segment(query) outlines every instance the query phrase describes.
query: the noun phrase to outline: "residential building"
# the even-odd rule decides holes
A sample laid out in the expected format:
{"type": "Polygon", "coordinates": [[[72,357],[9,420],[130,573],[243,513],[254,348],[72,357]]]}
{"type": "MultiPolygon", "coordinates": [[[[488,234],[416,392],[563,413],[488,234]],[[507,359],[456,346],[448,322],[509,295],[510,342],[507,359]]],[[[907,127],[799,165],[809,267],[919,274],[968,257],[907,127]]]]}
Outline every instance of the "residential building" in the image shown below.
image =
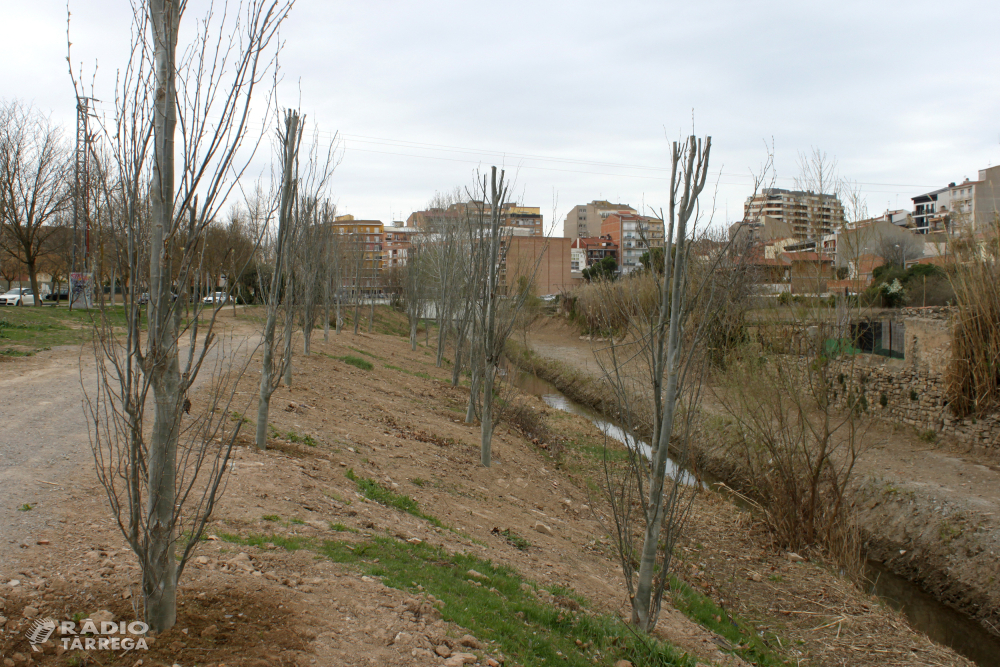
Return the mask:
{"type": "Polygon", "coordinates": [[[794,232],[790,223],[767,215],[763,215],[758,218],[747,221],[740,221],[733,224],[729,227],[729,237],[737,247],[745,247],[762,243],[767,243],[781,239],[794,239],[794,232]]]}
{"type": "Polygon", "coordinates": [[[919,235],[940,231],[952,233],[964,229],[968,229],[974,232],[981,230],[1000,213],[1000,165],[978,171],[978,179],[974,181],[967,179],[960,183],[951,182],[948,186],[912,198],[914,205],[913,228],[919,235]]]}
{"type": "Polygon", "coordinates": [[[384,227],[383,232],[382,254],[381,269],[387,269],[406,265],[415,235],[418,236],[422,233],[412,227],[404,227],[400,221],[391,226],[384,227]]]}
{"type": "Polygon", "coordinates": [[[575,273],[582,273],[583,269],[587,268],[607,257],[611,257],[618,261],[618,245],[609,237],[583,238],[572,239],[570,254],[571,271],[575,273]]]}
{"type": "Polygon", "coordinates": [[[800,241],[817,240],[823,236],[839,231],[845,222],[843,205],[836,195],[772,188],[747,198],[744,208],[744,220],[760,220],[766,216],[790,226],[793,238],[800,241]]]}
{"type": "Polygon", "coordinates": [[[363,292],[379,291],[379,273],[382,268],[383,259],[382,252],[384,226],[382,222],[377,220],[356,220],[353,215],[336,216],[332,225],[335,232],[340,235],[339,240],[345,250],[345,278],[341,288],[350,290],[359,289],[363,292]]]}
{"type": "Polygon", "coordinates": [[[600,236],[611,240],[618,246],[619,268],[622,273],[627,273],[641,267],[641,256],[651,248],[664,246],[664,230],[662,222],[658,219],[650,216],[644,216],[634,213],[619,211],[605,216],[601,227],[600,236]]]}
{"type": "Polygon", "coordinates": [[[636,213],[635,209],[626,204],[616,204],[603,200],[595,200],[587,204],[574,206],[566,215],[563,225],[563,238],[590,238],[602,236],[602,223],[610,214],[621,211],[631,213],[636,213]]]}
{"type": "MultiPolygon", "coordinates": [[[[406,222],[406,226],[425,231],[435,231],[442,225],[466,225],[470,219],[482,218],[484,222],[489,220],[490,206],[472,202],[463,202],[453,204],[446,208],[433,208],[411,213],[406,222]]],[[[544,236],[544,220],[539,207],[522,206],[512,203],[506,203],[501,210],[501,226],[512,228],[514,234],[520,236],[544,236]]]]}
{"type": "Polygon", "coordinates": [[[835,255],[837,268],[849,266],[860,257],[866,255],[876,255],[896,261],[902,264],[923,257],[925,253],[925,244],[922,237],[913,230],[890,221],[893,217],[886,215],[878,218],[874,218],[846,227],[837,233],[823,238],[823,251],[835,255]]]}

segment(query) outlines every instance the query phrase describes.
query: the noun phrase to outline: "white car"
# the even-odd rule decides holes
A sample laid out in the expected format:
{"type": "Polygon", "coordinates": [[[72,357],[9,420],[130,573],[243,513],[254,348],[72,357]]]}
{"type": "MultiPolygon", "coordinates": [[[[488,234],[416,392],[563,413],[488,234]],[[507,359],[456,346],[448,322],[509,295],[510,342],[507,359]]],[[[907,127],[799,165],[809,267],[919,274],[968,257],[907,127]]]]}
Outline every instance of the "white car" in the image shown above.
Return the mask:
{"type": "Polygon", "coordinates": [[[34,296],[30,288],[15,288],[0,296],[0,306],[9,306],[32,305],[35,303],[34,296]]]}
{"type": "Polygon", "coordinates": [[[226,292],[217,291],[213,294],[211,294],[203,298],[202,302],[205,304],[225,304],[228,300],[228,296],[226,292]]]}

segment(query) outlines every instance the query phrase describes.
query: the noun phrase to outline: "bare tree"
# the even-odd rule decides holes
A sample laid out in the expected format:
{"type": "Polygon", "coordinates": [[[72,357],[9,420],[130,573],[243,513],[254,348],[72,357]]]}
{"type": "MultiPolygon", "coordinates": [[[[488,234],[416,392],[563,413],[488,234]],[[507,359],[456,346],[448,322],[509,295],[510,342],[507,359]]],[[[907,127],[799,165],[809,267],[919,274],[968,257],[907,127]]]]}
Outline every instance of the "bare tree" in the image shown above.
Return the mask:
{"type": "MultiPolygon", "coordinates": [[[[481,464],[490,468],[492,461],[492,437],[497,418],[493,407],[498,369],[508,340],[517,322],[517,317],[529,293],[528,289],[513,289],[505,283],[507,259],[512,230],[502,225],[504,210],[508,202],[509,185],[502,170],[492,167],[490,175],[477,178],[474,193],[470,193],[467,220],[472,265],[467,303],[472,312],[472,346],[470,362],[473,370],[473,380],[467,422],[478,406],[481,430],[481,464]]],[[[533,283],[544,247],[526,276],[526,285],[533,283]]]]}
{"type": "Polygon", "coordinates": [[[407,263],[402,269],[402,295],[409,328],[409,340],[412,350],[416,350],[417,344],[417,333],[419,322],[424,310],[425,293],[423,275],[425,260],[423,244],[420,240],[414,239],[408,252],[407,263]]]}
{"type": "Polygon", "coordinates": [[[70,162],[59,129],[35,109],[16,100],[4,103],[0,102],[0,233],[0,251],[15,259],[27,270],[36,307],[43,306],[37,277],[39,259],[46,251],[46,244],[59,229],[54,223],[56,218],[69,204],[68,182],[70,162]]]}
{"type": "Polygon", "coordinates": [[[325,342],[329,342],[329,333],[331,317],[331,301],[336,298],[336,332],[340,332],[340,288],[342,276],[342,262],[339,236],[332,224],[336,214],[336,208],[330,201],[323,201],[320,212],[320,224],[327,228],[322,237],[323,241],[321,265],[321,275],[324,312],[323,325],[325,342]]]}
{"type": "Polygon", "coordinates": [[[923,243],[917,238],[911,234],[904,232],[898,234],[879,234],[875,242],[876,254],[881,257],[887,266],[896,266],[905,269],[907,261],[921,257],[923,253],[923,243]]]}
{"type": "Polygon", "coordinates": [[[281,156],[281,181],[278,211],[278,226],[274,242],[272,271],[270,285],[266,295],[266,317],[262,340],[263,354],[255,441],[258,449],[266,449],[270,399],[291,363],[291,333],[294,322],[292,310],[294,299],[291,277],[293,272],[291,266],[298,234],[294,212],[298,155],[302,137],[301,119],[297,111],[287,110],[284,115],[283,128],[279,128],[281,156]],[[283,331],[280,344],[276,330],[280,314],[284,314],[283,331]]]}
{"type": "MultiPolygon", "coordinates": [[[[634,433],[641,423],[651,424],[649,451],[644,454],[636,442],[629,447],[629,462],[617,474],[610,464],[606,464],[605,490],[612,509],[614,524],[612,528],[632,607],[631,624],[647,632],[655,627],[668,577],[673,549],[689,510],[695,487],[687,482],[688,444],[704,369],[700,354],[710,318],[701,317],[692,331],[684,330],[696,301],[700,312],[711,312],[714,282],[707,279],[712,270],[702,270],[699,280],[692,258],[692,238],[697,223],[698,199],[706,183],[712,139],[699,140],[691,135],[685,143],[672,143],[671,179],[667,216],[659,215],[665,228],[664,272],[648,271],[632,279],[645,281],[646,288],[620,290],[620,298],[604,299],[607,320],[623,323],[606,349],[599,351],[598,360],[615,395],[618,416],[634,433]],[[678,463],[668,473],[668,453],[675,436],[679,442],[678,463]],[[709,297],[696,298],[708,289],[709,297]]],[[[721,262],[722,254],[707,259],[709,269],[721,262]]]]}
{"type": "Polygon", "coordinates": [[[222,490],[230,451],[241,424],[227,418],[235,383],[245,367],[229,359],[214,325],[221,303],[206,313],[199,304],[172,298],[172,285],[198,285],[203,268],[204,234],[247,166],[260,142],[249,134],[252,98],[261,81],[273,70],[278,47],[277,32],[291,4],[268,0],[247,0],[234,12],[210,12],[197,26],[190,48],[178,53],[178,35],[184,4],[169,0],[152,0],[135,5],[130,59],[118,78],[114,118],[102,128],[112,153],[115,172],[104,173],[102,188],[126,241],[119,265],[127,266],[136,283],[148,284],[149,301],[144,318],[137,288],[126,292],[124,329],[103,301],[94,336],[98,373],[96,387],[88,390],[86,403],[96,467],[118,524],[140,562],[145,620],[154,632],[165,631],[175,624],[177,583],[202,534],[222,490]],[[207,407],[185,418],[193,403],[188,396],[204,367],[215,363],[207,407]]]}

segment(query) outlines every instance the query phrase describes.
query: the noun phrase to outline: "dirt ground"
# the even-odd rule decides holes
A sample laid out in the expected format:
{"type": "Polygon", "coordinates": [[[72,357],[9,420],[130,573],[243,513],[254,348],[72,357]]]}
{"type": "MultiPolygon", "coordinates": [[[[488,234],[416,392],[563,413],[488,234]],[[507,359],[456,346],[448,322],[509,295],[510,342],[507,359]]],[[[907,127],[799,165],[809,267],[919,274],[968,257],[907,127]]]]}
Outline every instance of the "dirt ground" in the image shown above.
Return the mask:
{"type": "MultiPolygon", "coordinates": [[[[449,553],[469,553],[510,566],[539,585],[570,588],[595,610],[619,613],[628,608],[620,573],[601,525],[596,519],[585,478],[594,461],[567,446],[560,458],[503,426],[494,434],[494,467],[479,466],[478,429],[462,422],[468,389],[444,386],[450,370],[434,368],[433,350],[411,351],[405,339],[385,334],[334,335],[324,344],[321,332],[314,338],[312,357],[296,357],[294,386],[280,388],[272,399],[271,422],[276,431],[266,452],[249,447],[249,436],[235,451],[225,493],[198,553],[182,577],[177,626],[152,640],[149,652],[68,651],[50,647],[45,654],[32,654],[24,635],[35,618],[135,620],[138,566],[110,517],[107,500],[95,477],[80,402],[79,378],[90,376],[77,351],[58,349],[0,365],[0,388],[19,397],[17,406],[5,401],[0,446],[3,459],[0,524],[5,539],[0,552],[0,655],[7,664],[194,665],[444,665],[449,652],[471,651],[480,665],[505,662],[496,647],[473,639],[463,644],[467,629],[445,623],[428,599],[387,586],[352,565],[336,563],[305,550],[289,551],[271,544],[233,544],[224,536],[264,534],[360,541],[379,535],[440,546],[449,553]],[[364,498],[346,474],[347,469],[415,499],[421,509],[454,531],[364,498]],[[493,530],[513,530],[531,543],[520,549],[493,530]],[[374,367],[364,371],[334,357],[363,355],[374,367]],[[58,416],[45,416],[49,400],[58,416]]],[[[679,569],[683,579],[724,606],[753,619],[761,633],[775,632],[781,653],[793,664],[878,665],[965,665],[970,663],[912,631],[900,617],[836,577],[824,563],[793,559],[770,548],[763,533],[736,507],[708,492],[698,497],[679,569]]],[[[669,608],[664,613],[657,633],[707,662],[742,664],[719,649],[726,641],[669,608]]],[[[601,436],[587,420],[548,409],[539,399],[524,399],[563,442],[593,441],[601,436]]],[[[236,398],[250,407],[258,375],[245,375],[236,398]]]]}
{"type": "MultiPolygon", "coordinates": [[[[1000,637],[1000,505],[1000,452],[976,451],[946,439],[929,445],[913,428],[876,421],[868,435],[868,450],[857,466],[861,489],[860,519],[868,538],[870,557],[882,562],[891,571],[920,584],[922,588],[939,599],[976,618],[1000,637]]],[[[535,354],[557,360],[581,372],[599,377],[592,349],[593,342],[581,338],[564,320],[549,317],[531,331],[528,341],[535,354]]],[[[702,407],[721,410],[710,394],[702,407]]]]}

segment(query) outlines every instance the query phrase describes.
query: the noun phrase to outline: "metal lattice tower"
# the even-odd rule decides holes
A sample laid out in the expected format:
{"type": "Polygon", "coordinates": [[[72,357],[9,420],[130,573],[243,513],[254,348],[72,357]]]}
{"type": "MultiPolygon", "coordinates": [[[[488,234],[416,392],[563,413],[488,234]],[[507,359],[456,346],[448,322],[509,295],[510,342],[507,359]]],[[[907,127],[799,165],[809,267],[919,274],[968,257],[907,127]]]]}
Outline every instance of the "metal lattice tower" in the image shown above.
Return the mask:
{"type": "Polygon", "coordinates": [[[72,265],[71,272],[77,273],[77,256],[79,245],[79,229],[82,223],[84,228],[83,267],[86,271],[89,259],[89,234],[90,230],[89,219],[89,193],[90,145],[92,137],[89,131],[90,103],[97,100],[87,97],[77,97],[77,104],[76,143],[75,150],[73,232],[72,265]]]}

